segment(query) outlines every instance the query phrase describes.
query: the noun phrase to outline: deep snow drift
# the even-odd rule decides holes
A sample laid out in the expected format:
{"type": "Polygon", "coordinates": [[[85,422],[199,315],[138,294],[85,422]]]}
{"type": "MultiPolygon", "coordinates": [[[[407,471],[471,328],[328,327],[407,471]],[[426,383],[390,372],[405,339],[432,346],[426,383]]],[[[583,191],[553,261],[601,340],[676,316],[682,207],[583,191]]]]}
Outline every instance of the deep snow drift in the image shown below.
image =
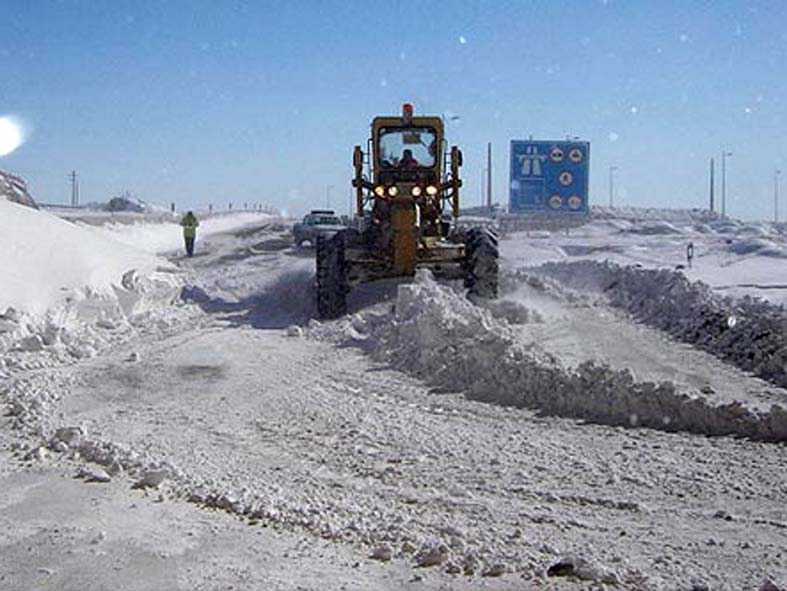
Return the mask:
{"type": "Polygon", "coordinates": [[[183,281],[181,274],[167,261],[83,229],[43,211],[38,211],[5,201],[0,201],[0,250],[7,258],[0,287],[0,353],[7,354],[0,361],[0,375],[11,370],[77,359],[92,355],[111,344],[128,338],[134,327],[173,322],[174,315],[171,309],[183,281]],[[45,351],[45,356],[29,357],[25,353],[45,351]]]}
{"type": "Polygon", "coordinates": [[[160,270],[174,270],[166,261],[85,230],[45,212],[32,210],[6,201],[0,201],[0,250],[7,258],[0,287],[0,311],[12,307],[21,312],[40,314],[61,304],[78,289],[100,296],[112,295],[113,286],[118,288],[124,274],[133,269],[140,275],[150,275],[160,270]]]}

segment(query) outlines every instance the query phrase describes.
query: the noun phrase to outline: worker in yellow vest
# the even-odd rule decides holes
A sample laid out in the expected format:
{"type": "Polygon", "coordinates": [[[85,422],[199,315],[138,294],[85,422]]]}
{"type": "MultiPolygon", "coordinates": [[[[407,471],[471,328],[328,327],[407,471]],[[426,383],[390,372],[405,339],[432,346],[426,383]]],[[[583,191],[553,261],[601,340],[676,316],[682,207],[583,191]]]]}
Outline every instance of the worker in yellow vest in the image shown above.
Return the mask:
{"type": "Polygon", "coordinates": [[[183,229],[183,234],[187,256],[192,258],[194,250],[194,246],[196,235],[196,228],[198,227],[199,223],[192,211],[188,211],[179,222],[183,229]]]}

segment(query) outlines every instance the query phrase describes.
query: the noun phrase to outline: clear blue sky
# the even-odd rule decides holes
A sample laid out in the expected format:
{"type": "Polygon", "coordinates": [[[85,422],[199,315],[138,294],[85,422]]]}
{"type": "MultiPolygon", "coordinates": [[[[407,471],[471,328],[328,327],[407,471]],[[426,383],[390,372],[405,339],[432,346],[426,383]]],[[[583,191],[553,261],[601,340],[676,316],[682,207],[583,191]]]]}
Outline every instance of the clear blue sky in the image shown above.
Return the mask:
{"type": "Polygon", "coordinates": [[[646,206],[702,206],[706,204],[708,160],[725,146],[735,154],[728,161],[728,214],[745,217],[770,217],[774,168],[787,169],[787,2],[778,0],[756,2],[609,1],[359,2],[209,2],[112,2],[4,0],[0,52],[0,114],[23,117],[31,131],[24,146],[0,160],[0,168],[23,173],[39,201],[68,202],[68,172],[75,168],[81,176],[82,201],[104,200],[123,189],[160,204],[175,201],[179,207],[260,201],[297,213],[325,202],[327,185],[332,185],[332,206],[345,210],[349,202],[352,145],[365,142],[371,117],[379,113],[397,113],[403,100],[413,101],[418,112],[458,115],[448,127],[449,139],[465,151],[466,202],[477,202],[487,140],[495,151],[495,198],[506,199],[508,145],[511,138],[561,139],[570,134],[592,142],[591,202],[607,202],[608,166],[617,165],[618,202],[646,206]]]}

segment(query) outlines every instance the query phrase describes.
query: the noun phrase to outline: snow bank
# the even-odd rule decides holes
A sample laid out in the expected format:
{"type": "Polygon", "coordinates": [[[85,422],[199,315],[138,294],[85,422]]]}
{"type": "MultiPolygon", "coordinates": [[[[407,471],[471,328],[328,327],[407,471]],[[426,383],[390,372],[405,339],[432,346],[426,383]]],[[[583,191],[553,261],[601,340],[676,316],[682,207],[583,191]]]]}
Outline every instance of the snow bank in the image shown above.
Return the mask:
{"type": "Polygon", "coordinates": [[[782,387],[787,387],[787,311],[782,307],[749,297],[734,299],[717,294],[708,286],[700,282],[691,282],[681,273],[666,269],[648,269],[618,265],[614,263],[584,260],[572,262],[547,263],[536,269],[537,273],[557,279],[565,286],[585,292],[604,293],[612,305],[624,309],[640,321],[666,332],[679,340],[696,346],[740,368],[782,387]]]}
{"type": "MultiPolygon", "coordinates": [[[[182,282],[174,267],[163,260],[119,243],[46,213],[5,201],[0,201],[0,250],[6,258],[0,283],[0,354],[16,349],[22,352],[39,351],[49,347],[59,348],[77,357],[88,355],[105,338],[93,332],[112,333],[135,318],[149,315],[154,308],[169,304],[177,295],[182,282]]],[[[11,359],[3,359],[1,365],[11,363],[11,359]]]]}
{"type": "MultiPolygon", "coordinates": [[[[90,231],[113,239],[127,245],[146,252],[156,254],[175,250],[183,246],[182,232],[177,220],[167,221],[162,220],[151,222],[143,219],[129,223],[121,223],[110,221],[100,226],[84,223],[78,224],[90,231]]],[[[198,229],[197,239],[257,222],[272,219],[270,214],[258,212],[244,212],[242,213],[217,215],[200,220],[200,225],[198,229]]]]}
{"type": "Polygon", "coordinates": [[[769,222],[745,222],[738,220],[728,218],[724,218],[710,222],[704,226],[717,234],[756,238],[772,238],[779,237],[781,233],[779,225],[769,222]]]}
{"type": "Polygon", "coordinates": [[[629,228],[627,231],[634,234],[651,235],[659,235],[682,234],[681,230],[671,223],[666,221],[657,221],[653,222],[647,222],[635,225],[629,228]]]}
{"type": "Polygon", "coordinates": [[[435,387],[462,392],[470,398],[497,404],[531,408],[555,415],[577,418],[610,425],[643,426],[664,430],[681,430],[714,435],[736,434],[763,440],[787,441],[787,410],[777,406],[764,413],[749,409],[737,402],[717,406],[704,397],[680,393],[672,383],[635,382],[632,373],[589,362],[572,369],[564,368],[556,358],[533,345],[518,342],[516,332],[505,322],[494,318],[491,312],[475,305],[453,290],[435,282],[427,272],[420,272],[413,284],[400,286],[393,311],[366,311],[326,325],[313,321],[308,328],[311,335],[362,348],[377,359],[389,363],[399,370],[415,374],[435,387]]]}
{"type": "Polygon", "coordinates": [[[703,209],[654,208],[632,207],[618,207],[592,206],[590,216],[594,219],[612,219],[636,221],[650,220],[655,221],[665,221],[676,224],[706,223],[720,218],[718,213],[703,209]]]}
{"type": "Polygon", "coordinates": [[[111,295],[113,286],[119,285],[123,274],[134,268],[138,273],[151,274],[166,263],[162,260],[78,227],[49,214],[0,200],[0,250],[6,257],[0,287],[0,310],[12,307],[19,311],[40,314],[62,302],[68,291],[86,288],[98,294],[111,295]]]}
{"type": "Polygon", "coordinates": [[[739,255],[745,255],[756,254],[762,256],[778,258],[787,258],[787,249],[773,241],[761,238],[746,238],[729,241],[728,250],[733,253],[739,255]]]}

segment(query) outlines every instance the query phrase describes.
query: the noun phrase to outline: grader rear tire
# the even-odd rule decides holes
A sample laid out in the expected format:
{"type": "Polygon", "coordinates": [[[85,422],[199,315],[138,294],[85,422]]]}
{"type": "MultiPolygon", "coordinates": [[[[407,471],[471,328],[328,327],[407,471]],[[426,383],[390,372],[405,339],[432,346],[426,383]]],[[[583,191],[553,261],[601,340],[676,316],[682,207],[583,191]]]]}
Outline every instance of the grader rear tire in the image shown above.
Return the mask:
{"type": "Polygon", "coordinates": [[[316,247],[316,272],[317,310],[320,318],[327,319],[339,318],[347,312],[346,297],[348,292],[345,265],[345,246],[344,233],[340,232],[331,237],[317,236],[316,247]]]}
{"type": "Polygon", "coordinates": [[[498,296],[499,253],[497,236],[493,229],[476,227],[468,230],[465,245],[464,278],[464,284],[471,296],[492,299],[498,296]]]}

